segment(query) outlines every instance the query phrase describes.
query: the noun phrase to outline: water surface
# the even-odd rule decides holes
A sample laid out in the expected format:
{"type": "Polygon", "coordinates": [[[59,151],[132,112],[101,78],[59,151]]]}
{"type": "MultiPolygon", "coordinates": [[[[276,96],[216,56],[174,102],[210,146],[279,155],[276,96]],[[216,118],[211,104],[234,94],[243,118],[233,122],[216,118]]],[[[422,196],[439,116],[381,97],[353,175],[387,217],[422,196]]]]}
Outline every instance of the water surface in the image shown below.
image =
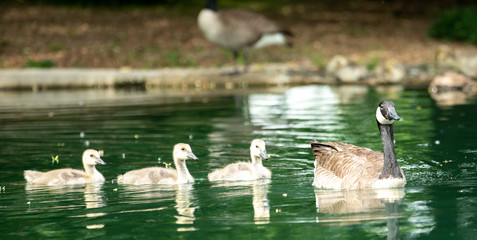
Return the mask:
{"type": "Polygon", "coordinates": [[[129,239],[136,238],[235,239],[385,239],[474,239],[477,233],[477,127],[477,100],[471,99],[458,105],[436,103],[426,91],[346,86],[340,87],[312,85],[280,89],[261,89],[242,91],[216,91],[212,92],[95,90],[30,92],[0,92],[0,220],[3,239],[129,239]],[[309,145],[312,138],[322,141],[341,141],[382,151],[374,115],[377,104],[384,99],[393,100],[403,121],[395,122],[396,154],[408,181],[406,188],[381,190],[340,191],[316,189],[310,185],[313,180],[313,158],[309,145]],[[190,144],[199,161],[188,161],[188,167],[197,182],[174,186],[138,186],[118,185],[114,181],[117,175],[133,169],[151,166],[164,166],[172,161],[172,146],[180,141],[190,144]],[[81,168],[81,153],[88,148],[105,150],[103,158],[108,165],[98,167],[107,180],[105,184],[61,187],[32,186],[25,183],[21,172],[27,169],[46,171],[58,168],[81,168]],[[207,172],[238,160],[249,160],[249,143],[254,137],[266,140],[270,160],[263,163],[274,173],[271,180],[211,183],[207,180],[207,172]],[[51,161],[57,155],[60,163],[51,161]]]}

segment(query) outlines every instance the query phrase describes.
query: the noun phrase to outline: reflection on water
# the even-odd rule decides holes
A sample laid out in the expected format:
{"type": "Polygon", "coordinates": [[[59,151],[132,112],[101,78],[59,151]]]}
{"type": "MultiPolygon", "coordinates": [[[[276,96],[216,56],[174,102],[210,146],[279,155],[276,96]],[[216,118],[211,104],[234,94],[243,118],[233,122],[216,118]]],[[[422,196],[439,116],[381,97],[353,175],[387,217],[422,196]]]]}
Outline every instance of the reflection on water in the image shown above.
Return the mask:
{"type": "MultiPolygon", "coordinates": [[[[138,205],[163,203],[166,204],[171,200],[175,200],[174,208],[176,209],[177,214],[173,215],[176,219],[175,223],[182,225],[193,225],[195,218],[195,211],[198,206],[193,193],[194,189],[193,184],[154,184],[138,185],[122,184],[118,189],[118,190],[125,200],[125,203],[138,205]]],[[[122,211],[119,213],[149,212],[165,210],[167,208],[161,207],[159,208],[150,208],[144,209],[140,208],[136,208],[126,211],[122,211]]],[[[193,227],[179,227],[177,231],[192,231],[197,230],[193,227]]]]}
{"type": "MultiPolygon", "coordinates": [[[[103,184],[89,184],[81,185],[83,184],[71,185],[60,185],[52,186],[31,184],[26,182],[25,187],[27,199],[31,204],[33,203],[38,206],[38,204],[48,203],[52,203],[50,198],[47,196],[63,196],[62,201],[76,200],[77,193],[83,194],[84,204],[86,208],[90,209],[95,208],[99,208],[107,206],[105,194],[102,190],[103,184]]],[[[65,208],[76,207],[77,205],[59,205],[54,207],[65,208]]],[[[98,213],[96,213],[90,216],[98,216],[98,213]]],[[[34,208],[30,210],[36,210],[34,208]]]]}
{"type": "Polygon", "coordinates": [[[253,200],[254,218],[255,224],[268,224],[270,221],[270,208],[269,201],[267,197],[267,193],[268,195],[270,181],[264,180],[260,181],[254,181],[252,186],[253,200]]]}
{"type": "Polygon", "coordinates": [[[316,205],[318,214],[317,222],[322,222],[332,224],[344,225],[349,224],[358,224],[366,221],[386,219],[387,231],[387,239],[399,239],[399,219],[401,215],[399,207],[403,200],[405,195],[405,188],[396,188],[392,189],[380,189],[358,190],[325,190],[315,189],[316,205]]]}
{"type": "Polygon", "coordinates": [[[464,105],[438,107],[427,91],[404,90],[400,87],[330,86],[309,85],[283,89],[230,91],[127,91],[103,90],[27,92],[0,92],[0,188],[0,224],[5,228],[1,239],[74,239],[80,236],[85,239],[103,238],[126,239],[150,237],[235,239],[240,238],[309,239],[318,236],[328,239],[381,239],[385,237],[408,239],[472,239],[476,234],[476,206],[477,154],[475,150],[477,105],[473,97],[464,105]],[[408,181],[406,188],[390,191],[340,191],[318,190],[312,187],[314,162],[309,144],[311,137],[323,141],[341,141],[381,151],[382,147],[374,118],[376,103],[389,98],[394,100],[404,121],[395,124],[396,154],[408,181]],[[21,172],[26,169],[51,170],[51,155],[59,155],[61,167],[79,168],[77,161],[69,161],[70,156],[78,156],[85,148],[104,149],[109,163],[100,170],[107,180],[103,186],[91,185],[55,187],[26,185],[21,172]],[[200,160],[187,166],[196,180],[194,184],[128,186],[111,182],[119,173],[169,162],[171,147],[178,142],[189,142],[200,160]],[[262,181],[209,183],[206,175],[214,169],[241,160],[249,160],[250,141],[257,137],[265,139],[271,158],[263,164],[273,172],[272,179],[262,181]]]}
{"type": "Polygon", "coordinates": [[[435,100],[438,106],[443,107],[449,107],[451,106],[467,104],[471,102],[476,93],[476,92],[453,91],[452,91],[448,91],[444,92],[432,92],[430,93],[431,97],[435,100]]]}
{"type": "Polygon", "coordinates": [[[259,180],[243,181],[223,181],[215,182],[212,187],[217,188],[228,189],[232,188],[234,191],[224,191],[223,196],[228,197],[235,197],[247,195],[252,194],[252,203],[254,214],[254,224],[268,224],[270,221],[270,209],[269,200],[267,196],[269,191],[269,186],[271,183],[271,179],[257,179],[259,180]]]}
{"type": "MultiPolygon", "coordinates": [[[[196,209],[192,202],[193,196],[192,194],[193,186],[192,184],[179,184],[178,186],[177,184],[176,198],[175,196],[176,203],[175,207],[177,211],[178,215],[176,216],[177,220],[176,223],[179,224],[193,224],[195,219],[194,213],[196,209]]],[[[194,230],[193,227],[192,230],[194,230]]]]}

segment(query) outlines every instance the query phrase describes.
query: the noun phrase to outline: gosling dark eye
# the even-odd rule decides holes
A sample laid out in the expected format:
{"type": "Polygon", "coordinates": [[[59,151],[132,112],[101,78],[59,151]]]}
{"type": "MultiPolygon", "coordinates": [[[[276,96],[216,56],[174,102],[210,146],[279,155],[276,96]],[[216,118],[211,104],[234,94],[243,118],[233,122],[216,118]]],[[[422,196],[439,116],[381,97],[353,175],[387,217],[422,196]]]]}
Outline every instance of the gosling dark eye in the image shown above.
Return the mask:
{"type": "Polygon", "coordinates": [[[182,151],[186,150],[184,149],[186,148],[181,148],[182,151]]]}
{"type": "Polygon", "coordinates": [[[91,156],[89,157],[94,158],[94,155],[92,154],[89,155],[91,156]]]}
{"type": "Polygon", "coordinates": [[[258,144],[257,146],[256,144],[256,148],[259,148],[258,144]]]}

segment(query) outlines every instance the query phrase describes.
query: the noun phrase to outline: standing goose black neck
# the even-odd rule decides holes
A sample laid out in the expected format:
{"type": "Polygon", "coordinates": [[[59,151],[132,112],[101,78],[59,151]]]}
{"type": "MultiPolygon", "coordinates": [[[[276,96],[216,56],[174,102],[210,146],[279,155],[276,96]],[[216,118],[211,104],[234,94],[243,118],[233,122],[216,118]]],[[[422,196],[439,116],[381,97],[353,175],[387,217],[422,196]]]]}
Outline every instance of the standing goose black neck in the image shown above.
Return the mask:
{"type": "Polygon", "coordinates": [[[208,0],[206,5],[205,8],[215,11],[217,11],[216,0],[208,0]]]}

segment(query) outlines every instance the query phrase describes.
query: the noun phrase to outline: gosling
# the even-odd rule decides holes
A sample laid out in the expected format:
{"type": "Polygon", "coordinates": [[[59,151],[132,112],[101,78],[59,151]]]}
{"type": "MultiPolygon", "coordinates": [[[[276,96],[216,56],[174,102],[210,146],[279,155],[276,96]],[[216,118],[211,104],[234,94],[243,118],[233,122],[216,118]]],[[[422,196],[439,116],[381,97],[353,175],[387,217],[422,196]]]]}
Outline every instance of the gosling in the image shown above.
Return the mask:
{"type": "Polygon", "coordinates": [[[135,170],[130,171],[118,176],[118,183],[139,185],[144,184],[177,184],[190,183],[194,182],[194,178],[191,175],[186,165],[186,160],[188,159],[199,160],[192,151],[190,145],[183,143],[179,143],[174,146],[173,151],[173,158],[176,169],[171,168],[155,167],[151,167],[135,170]]]}
{"type": "Polygon", "coordinates": [[[81,170],[68,168],[52,170],[47,172],[42,172],[31,170],[24,170],[24,177],[28,183],[44,185],[67,185],[74,184],[97,183],[102,183],[106,180],[101,173],[96,169],[95,165],[106,165],[106,163],[101,159],[98,151],[91,149],[87,149],[83,154],[82,160],[85,171],[81,170]]]}
{"type": "Polygon", "coordinates": [[[262,160],[268,160],[268,157],[265,146],[265,142],[261,139],[254,139],[251,144],[250,149],[250,153],[252,162],[238,162],[230,164],[223,168],[214,170],[214,171],[208,174],[209,181],[219,181],[223,180],[227,181],[250,180],[254,180],[264,178],[271,178],[271,171],[262,165],[262,160]]]}

